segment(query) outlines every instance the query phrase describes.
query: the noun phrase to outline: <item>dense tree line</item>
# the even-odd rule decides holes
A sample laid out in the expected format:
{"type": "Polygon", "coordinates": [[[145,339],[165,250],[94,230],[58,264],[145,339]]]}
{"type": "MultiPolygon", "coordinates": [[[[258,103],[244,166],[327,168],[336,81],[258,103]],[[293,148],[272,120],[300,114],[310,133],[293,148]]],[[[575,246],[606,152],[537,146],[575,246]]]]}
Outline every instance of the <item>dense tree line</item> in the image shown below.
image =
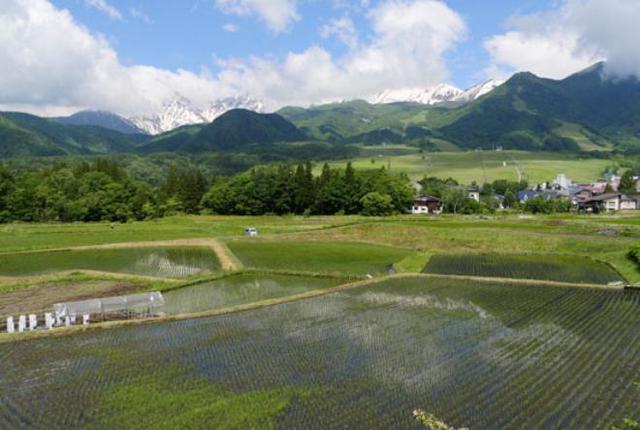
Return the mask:
{"type": "MultiPolygon", "coordinates": [[[[29,222],[59,221],[64,222],[122,222],[162,217],[179,213],[196,214],[205,212],[226,215],[302,214],[307,215],[359,214],[371,216],[381,216],[406,212],[416,194],[405,174],[393,174],[384,168],[356,171],[349,162],[345,168],[334,168],[325,163],[318,175],[314,175],[311,162],[296,165],[280,164],[255,167],[244,173],[228,177],[220,177],[192,168],[170,164],[165,170],[163,181],[143,181],[132,179],[119,161],[98,159],[93,161],[62,162],[51,166],[36,166],[32,169],[12,170],[0,164],[0,222],[24,221],[29,222]]],[[[444,212],[458,214],[473,214],[492,213],[501,208],[544,214],[570,211],[572,206],[568,200],[535,198],[521,205],[516,195],[528,187],[527,183],[499,180],[479,186],[480,202],[469,197],[468,188],[450,178],[444,180],[432,177],[426,177],[419,181],[423,195],[430,195],[442,199],[444,212]]],[[[620,185],[630,189],[636,183],[625,177],[620,185]]]]}
{"type": "Polygon", "coordinates": [[[403,212],[410,206],[414,194],[405,175],[390,175],[385,169],[356,172],[349,163],[346,169],[334,169],[325,164],[320,175],[314,178],[311,162],[294,166],[284,164],[252,168],[249,172],[226,178],[207,175],[196,169],[179,169],[173,165],[169,166],[165,179],[157,185],[131,179],[120,163],[112,160],[97,159],[91,162],[82,161],[71,164],[62,163],[30,170],[13,171],[0,165],[0,222],[23,221],[27,222],[66,221],[96,222],[101,221],[122,222],[155,218],[178,213],[198,214],[204,211],[222,214],[255,215],[270,214],[349,214],[384,215],[403,212]]]}
{"type": "Polygon", "coordinates": [[[47,168],[14,172],[0,165],[0,222],[21,221],[32,222],[55,221],[69,222],[76,221],[90,222],[99,221],[125,222],[131,219],[141,220],[177,212],[197,213],[200,209],[200,201],[209,184],[199,171],[177,171],[171,168],[165,182],[157,189],[143,182],[131,180],[119,163],[109,160],[98,159],[92,162],[80,162],[73,165],[62,163],[47,168]]]}
{"type": "Polygon", "coordinates": [[[405,212],[411,204],[414,194],[406,175],[393,175],[383,168],[377,170],[355,171],[350,163],[343,169],[332,168],[325,163],[319,176],[314,177],[311,163],[305,163],[294,167],[287,165],[257,167],[246,173],[215,183],[203,198],[203,206],[210,211],[220,214],[247,215],[274,214],[350,214],[383,215],[405,212]]]}

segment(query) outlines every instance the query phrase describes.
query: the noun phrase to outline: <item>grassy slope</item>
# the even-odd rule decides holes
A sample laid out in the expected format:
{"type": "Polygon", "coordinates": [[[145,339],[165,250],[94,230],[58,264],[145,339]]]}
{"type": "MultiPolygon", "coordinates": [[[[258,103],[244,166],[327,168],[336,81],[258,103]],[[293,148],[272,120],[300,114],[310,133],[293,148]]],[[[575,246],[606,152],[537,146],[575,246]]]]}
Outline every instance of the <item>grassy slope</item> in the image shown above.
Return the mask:
{"type": "MultiPolygon", "coordinates": [[[[592,181],[598,178],[603,170],[611,164],[611,160],[593,159],[580,159],[574,156],[565,154],[541,152],[508,151],[498,152],[487,151],[479,152],[455,152],[425,153],[421,154],[416,151],[397,155],[400,151],[398,147],[387,148],[367,148],[366,156],[353,159],[354,167],[361,169],[387,167],[390,160],[392,171],[405,172],[413,179],[419,179],[426,175],[444,178],[451,177],[463,183],[492,181],[496,179],[518,180],[516,167],[518,162],[525,176],[532,184],[552,180],[561,172],[571,179],[577,181],[592,181]]],[[[346,161],[331,164],[336,165],[345,165],[346,161]]]]}

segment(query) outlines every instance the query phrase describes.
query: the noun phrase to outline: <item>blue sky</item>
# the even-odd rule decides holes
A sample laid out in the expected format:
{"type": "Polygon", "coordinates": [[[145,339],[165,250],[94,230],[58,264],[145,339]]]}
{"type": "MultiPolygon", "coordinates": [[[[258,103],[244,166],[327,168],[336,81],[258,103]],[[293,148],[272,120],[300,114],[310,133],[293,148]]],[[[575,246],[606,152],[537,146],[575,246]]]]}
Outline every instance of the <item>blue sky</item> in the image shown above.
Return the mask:
{"type": "MultiPolygon", "coordinates": [[[[120,12],[122,19],[115,19],[84,0],[52,0],[56,6],[70,10],[76,20],[90,29],[105,36],[116,50],[125,64],[145,64],[172,70],[184,68],[197,72],[203,67],[217,71],[216,58],[235,58],[244,59],[251,56],[270,56],[281,57],[290,52],[299,52],[316,43],[336,55],[342,55],[347,47],[336,38],[321,38],[320,29],[333,19],[346,15],[353,20],[359,33],[366,37],[370,32],[365,8],[359,6],[357,1],[345,2],[356,6],[348,7],[336,6],[332,0],[311,0],[300,2],[298,7],[301,19],[282,32],[274,33],[256,15],[240,16],[226,13],[215,7],[214,0],[159,1],[155,0],[110,0],[109,4],[120,12]],[[223,27],[228,24],[236,25],[237,31],[228,33],[223,27]],[[133,9],[145,17],[132,16],[133,9]]],[[[468,27],[466,39],[445,55],[452,83],[461,87],[468,87],[486,78],[482,71],[489,65],[490,59],[483,45],[484,40],[502,31],[508,17],[544,11],[554,4],[548,0],[499,0],[495,1],[449,0],[444,2],[463,17],[468,27]]]]}
{"type": "Polygon", "coordinates": [[[637,48],[637,24],[640,20],[640,0],[211,0],[0,0],[0,110],[17,110],[46,115],[61,115],[84,109],[106,109],[129,117],[157,113],[175,98],[184,98],[202,109],[225,97],[247,96],[262,102],[268,111],[287,105],[307,105],[359,98],[368,99],[385,90],[416,90],[447,82],[465,88],[490,78],[505,79],[517,71],[528,71],[544,77],[560,79],[605,59],[612,74],[640,74],[640,52],[637,48]]]}

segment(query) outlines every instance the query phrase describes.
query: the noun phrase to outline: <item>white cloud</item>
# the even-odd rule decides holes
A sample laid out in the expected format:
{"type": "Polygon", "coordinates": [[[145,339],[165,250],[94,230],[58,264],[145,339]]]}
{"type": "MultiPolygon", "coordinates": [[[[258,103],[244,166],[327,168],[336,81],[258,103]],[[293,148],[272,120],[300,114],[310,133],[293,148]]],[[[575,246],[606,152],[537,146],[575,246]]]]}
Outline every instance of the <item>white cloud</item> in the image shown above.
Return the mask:
{"type": "Polygon", "coordinates": [[[232,23],[227,23],[223,25],[223,30],[230,33],[234,33],[239,31],[239,27],[236,25],[232,23]]]}
{"type": "Polygon", "coordinates": [[[144,66],[125,67],[121,64],[116,53],[103,38],[92,34],[74,20],[68,11],[57,9],[48,0],[3,0],[3,6],[0,10],[0,44],[4,47],[0,52],[0,108],[4,110],[23,110],[41,114],[67,112],[87,108],[95,108],[109,110],[127,115],[155,110],[166,100],[177,94],[182,94],[202,103],[207,96],[215,92],[215,85],[209,77],[185,71],[172,72],[144,66]]]}
{"type": "Polygon", "coordinates": [[[640,20],[640,2],[633,0],[564,0],[557,8],[541,14],[515,17],[508,21],[508,31],[503,34],[494,36],[484,42],[492,61],[487,73],[492,74],[508,73],[514,71],[530,71],[545,77],[560,78],[587,67],[598,61],[607,60],[609,69],[612,73],[625,75],[634,74],[640,77],[640,52],[637,48],[637,24],[640,20]]]}
{"type": "Polygon", "coordinates": [[[112,6],[105,0],[85,0],[85,3],[90,6],[109,16],[110,18],[120,20],[122,19],[122,15],[119,10],[112,6]]]}
{"type": "Polygon", "coordinates": [[[544,77],[559,79],[591,65],[600,59],[591,53],[582,53],[578,51],[578,39],[577,35],[560,27],[541,32],[510,31],[502,35],[494,36],[485,42],[485,47],[488,51],[492,60],[492,65],[487,71],[491,78],[502,78],[516,71],[528,71],[544,77]]]}
{"type": "Polygon", "coordinates": [[[369,96],[382,90],[426,86],[442,82],[448,78],[448,71],[442,55],[464,37],[466,29],[462,18],[442,2],[434,0],[388,0],[373,8],[367,15],[372,31],[371,36],[342,56],[336,57],[320,46],[312,46],[301,52],[290,52],[282,58],[254,57],[245,60],[229,59],[219,61],[220,71],[215,76],[206,70],[196,73],[184,70],[171,71],[143,65],[124,66],[106,39],[92,33],[75,21],[68,11],[56,8],[47,0],[5,0],[0,11],[0,110],[22,110],[40,114],[59,114],[87,108],[103,109],[131,116],[157,111],[166,102],[180,96],[190,99],[195,105],[203,107],[218,98],[247,94],[264,101],[268,108],[275,109],[287,104],[307,104],[369,96]]]}
{"type": "Polygon", "coordinates": [[[440,1],[430,0],[390,0],[380,4],[367,14],[374,34],[368,43],[360,45],[341,58],[335,58],[326,50],[318,46],[314,46],[300,53],[289,53],[282,62],[264,58],[254,58],[247,62],[223,64],[224,70],[219,76],[219,82],[223,88],[238,88],[273,105],[317,103],[359,97],[367,97],[385,89],[428,86],[447,80],[448,72],[442,55],[465,37],[466,30],[465,23],[459,15],[440,1]]]}
{"type": "Polygon", "coordinates": [[[572,1],[568,3],[567,8],[570,12],[570,23],[580,35],[579,43],[582,51],[593,51],[608,61],[608,70],[612,73],[620,75],[634,75],[640,77],[640,51],[638,47],[638,24],[640,20],[640,3],[636,0],[592,0],[588,1],[572,1]]]}
{"type": "Polygon", "coordinates": [[[271,31],[275,33],[279,33],[288,29],[290,25],[299,20],[300,16],[297,9],[297,4],[296,0],[215,0],[215,5],[225,13],[243,16],[252,15],[256,15],[266,22],[271,31]]]}
{"type": "Polygon", "coordinates": [[[153,20],[141,9],[136,7],[130,7],[129,12],[132,17],[140,20],[147,24],[152,24],[153,20]]]}
{"type": "Polygon", "coordinates": [[[332,20],[332,21],[320,28],[320,35],[324,38],[335,36],[344,43],[344,44],[353,49],[358,45],[358,35],[353,21],[347,17],[343,17],[341,18],[332,20]]]}

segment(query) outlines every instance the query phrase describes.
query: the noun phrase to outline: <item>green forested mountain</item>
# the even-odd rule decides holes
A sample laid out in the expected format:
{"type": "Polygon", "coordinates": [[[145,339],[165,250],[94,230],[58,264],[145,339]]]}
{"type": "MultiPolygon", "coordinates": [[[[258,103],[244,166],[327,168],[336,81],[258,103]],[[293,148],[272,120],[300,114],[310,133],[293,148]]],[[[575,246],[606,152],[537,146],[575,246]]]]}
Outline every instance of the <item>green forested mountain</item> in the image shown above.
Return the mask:
{"type": "Polygon", "coordinates": [[[439,130],[458,144],[465,145],[469,142],[478,147],[489,147],[499,145],[509,148],[526,149],[577,150],[585,140],[590,141],[594,148],[607,149],[607,142],[622,150],[640,151],[640,82],[635,78],[607,78],[604,63],[600,63],[590,68],[559,81],[540,78],[530,73],[521,73],[514,76],[502,86],[480,100],[457,110],[457,118],[439,130]]]}
{"type": "Polygon", "coordinates": [[[103,154],[117,152],[134,152],[137,146],[146,140],[146,136],[136,135],[127,135],[100,127],[92,126],[79,126],[62,124],[55,121],[23,113],[4,112],[0,114],[0,157],[43,156],[75,154],[103,154]]]}
{"type": "Polygon", "coordinates": [[[640,152],[640,82],[635,78],[607,78],[604,62],[562,80],[542,79],[530,73],[519,73],[492,92],[467,105],[451,109],[407,103],[396,103],[385,105],[373,105],[360,101],[328,105],[308,109],[284,108],[279,113],[316,137],[337,138],[374,144],[387,137],[386,143],[397,143],[399,134],[404,142],[411,140],[411,133],[405,133],[409,127],[420,129],[434,140],[445,140],[463,149],[503,147],[509,149],[578,151],[609,150],[613,147],[624,152],[640,152]]]}
{"type": "Polygon", "coordinates": [[[140,149],[145,152],[178,151],[192,153],[198,153],[214,151],[224,151],[241,149],[253,144],[269,144],[281,142],[292,142],[308,140],[307,136],[294,125],[278,114],[262,114],[242,109],[234,109],[215,119],[212,123],[198,127],[187,127],[157,137],[140,149]]]}
{"type": "Polygon", "coordinates": [[[404,122],[427,109],[424,105],[413,103],[395,103],[379,105],[374,105],[361,100],[352,101],[311,107],[307,109],[296,107],[288,107],[281,109],[278,113],[293,123],[309,135],[317,139],[337,141],[378,130],[401,127],[404,122]]]}

